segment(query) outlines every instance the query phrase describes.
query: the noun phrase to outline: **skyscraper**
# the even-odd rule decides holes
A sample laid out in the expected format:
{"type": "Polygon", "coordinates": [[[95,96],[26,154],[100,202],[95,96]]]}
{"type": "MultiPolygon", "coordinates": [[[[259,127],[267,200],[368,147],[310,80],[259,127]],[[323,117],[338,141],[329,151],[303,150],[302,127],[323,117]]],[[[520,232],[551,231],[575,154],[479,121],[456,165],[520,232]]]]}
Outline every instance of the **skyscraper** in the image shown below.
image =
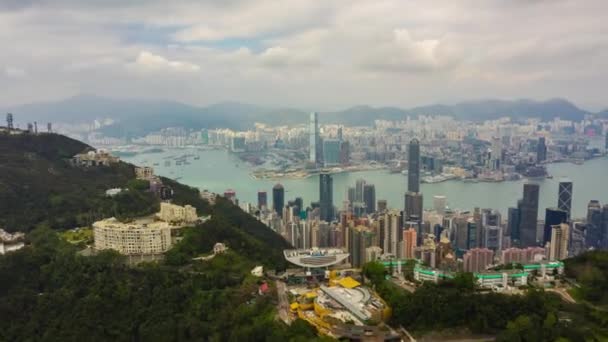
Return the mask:
{"type": "Polygon", "coordinates": [[[519,226],[520,232],[520,242],[523,247],[533,246],[537,245],[536,236],[538,214],[539,192],[539,184],[528,183],[524,185],[523,192],[523,200],[521,201],[520,216],[520,222],[519,226]]]}
{"type": "Polygon", "coordinates": [[[409,228],[403,232],[403,250],[402,254],[404,259],[415,259],[415,249],[417,245],[417,231],[413,228],[409,228]]]}
{"type": "Polygon", "coordinates": [[[464,272],[480,272],[485,270],[491,265],[493,261],[493,257],[494,253],[490,250],[485,248],[475,248],[466,252],[463,258],[464,268],[464,272]]]}
{"type": "Polygon", "coordinates": [[[418,193],[420,190],[420,148],[419,141],[415,138],[410,141],[408,148],[408,191],[418,193]]]}
{"type": "Polygon", "coordinates": [[[445,211],[447,201],[445,196],[441,196],[437,195],[433,197],[433,205],[434,209],[438,214],[443,215],[445,211]]]}
{"type": "Polygon", "coordinates": [[[520,241],[520,231],[519,227],[520,221],[520,215],[519,204],[517,208],[512,207],[508,208],[508,218],[507,227],[508,233],[512,241],[520,241]]]}
{"type": "Polygon", "coordinates": [[[265,191],[258,191],[258,209],[262,209],[267,207],[267,192],[265,191]]]}
{"type": "Polygon", "coordinates": [[[335,166],[341,164],[341,141],[334,139],[323,139],[323,163],[325,167],[335,166]]]}
{"type": "Polygon", "coordinates": [[[571,207],[572,197],[573,183],[568,180],[564,180],[559,182],[558,199],[558,208],[566,212],[569,218],[571,214],[571,207]]]}
{"type": "Polygon", "coordinates": [[[545,161],[546,159],[547,148],[546,147],[545,139],[544,137],[540,137],[538,141],[537,148],[537,162],[539,163],[545,161]]]}
{"type": "Polygon", "coordinates": [[[602,238],[601,236],[602,216],[602,209],[599,201],[595,200],[591,200],[588,205],[587,216],[587,222],[585,230],[585,248],[594,248],[596,249],[600,247],[602,238]]]}
{"type": "Polygon", "coordinates": [[[542,246],[545,246],[547,242],[551,242],[552,227],[568,221],[568,213],[565,211],[558,208],[547,208],[545,215],[545,222],[543,236],[542,246]]]}
{"type": "Polygon", "coordinates": [[[560,260],[564,259],[568,257],[569,233],[569,225],[564,223],[551,226],[552,229],[549,252],[549,260],[560,260]]]}
{"type": "Polygon", "coordinates": [[[285,198],[284,191],[284,187],[279,183],[277,183],[273,188],[273,208],[276,213],[281,217],[283,216],[284,198],[285,198]]]}
{"type": "Polygon", "coordinates": [[[416,192],[412,192],[408,191],[405,195],[405,210],[404,212],[405,216],[404,221],[418,221],[418,222],[422,220],[423,210],[423,197],[422,193],[416,192]]]}
{"type": "Polygon", "coordinates": [[[376,210],[375,205],[376,207],[376,201],[375,186],[372,184],[365,184],[363,188],[363,199],[365,204],[366,212],[369,214],[374,213],[376,210]]]}
{"type": "Polygon", "coordinates": [[[310,113],[309,134],[309,161],[315,164],[319,164],[321,160],[321,151],[319,131],[318,124],[318,114],[319,113],[315,112],[310,113]]]}
{"type": "Polygon", "coordinates": [[[604,204],[602,208],[601,227],[600,231],[601,239],[600,248],[606,250],[608,250],[608,204],[604,204]]]}
{"type": "Polygon", "coordinates": [[[333,180],[331,174],[326,172],[322,172],[319,176],[319,191],[320,201],[319,199],[320,207],[320,219],[327,222],[331,222],[334,218],[333,197],[333,180]]]}

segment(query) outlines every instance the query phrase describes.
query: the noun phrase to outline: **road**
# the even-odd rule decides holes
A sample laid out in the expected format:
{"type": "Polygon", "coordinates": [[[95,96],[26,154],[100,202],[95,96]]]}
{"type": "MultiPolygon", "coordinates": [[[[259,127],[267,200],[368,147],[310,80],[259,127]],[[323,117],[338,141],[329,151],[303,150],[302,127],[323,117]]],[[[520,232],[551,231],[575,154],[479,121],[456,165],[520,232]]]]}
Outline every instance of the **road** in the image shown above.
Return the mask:
{"type": "Polygon", "coordinates": [[[287,288],[285,283],[281,281],[277,280],[276,283],[278,299],[278,303],[277,308],[280,319],[287,324],[291,324],[291,319],[289,313],[290,308],[289,307],[289,302],[287,294],[287,288]]]}
{"type": "Polygon", "coordinates": [[[569,303],[576,304],[576,300],[573,298],[571,296],[564,288],[549,288],[551,289],[546,289],[546,291],[556,293],[561,296],[561,298],[565,301],[569,303]]]}
{"type": "Polygon", "coordinates": [[[391,278],[391,280],[395,285],[399,286],[404,289],[412,293],[415,292],[416,288],[414,286],[410,285],[403,280],[404,279],[395,278],[391,278]]]}

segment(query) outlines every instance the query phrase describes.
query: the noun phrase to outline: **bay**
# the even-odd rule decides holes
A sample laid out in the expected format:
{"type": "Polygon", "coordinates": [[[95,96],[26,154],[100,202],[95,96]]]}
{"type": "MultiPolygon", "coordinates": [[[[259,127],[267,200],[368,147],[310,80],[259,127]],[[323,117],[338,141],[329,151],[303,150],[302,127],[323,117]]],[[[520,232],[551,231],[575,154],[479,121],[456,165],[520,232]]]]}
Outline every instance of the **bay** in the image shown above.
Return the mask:
{"type": "MultiPolygon", "coordinates": [[[[178,178],[181,183],[222,194],[227,188],[236,191],[238,201],[256,203],[258,190],[267,191],[269,204],[272,200],[272,186],[279,182],[286,188],[285,201],[301,196],[307,205],[312,201],[317,201],[319,191],[318,176],[301,179],[259,180],[251,177],[252,168],[230,152],[222,150],[201,150],[193,148],[166,150],[160,153],[149,153],[123,157],[124,160],[140,166],[146,165],[154,167],[156,174],[171,178],[178,178]],[[188,158],[188,165],[175,165],[175,161],[171,160],[171,167],[164,166],[165,158],[191,153],[200,159],[188,158]]],[[[565,177],[573,182],[573,201],[572,205],[573,217],[581,218],[586,216],[587,205],[590,199],[599,200],[602,204],[608,202],[608,158],[598,158],[579,165],[568,163],[549,164],[546,169],[553,178],[530,181],[540,184],[539,218],[544,218],[544,208],[557,206],[558,182],[565,177]]],[[[448,206],[454,209],[471,210],[475,207],[498,209],[505,216],[509,207],[516,206],[517,200],[522,197],[524,180],[494,183],[467,183],[457,180],[428,184],[421,184],[425,208],[431,208],[433,195],[442,195],[447,197],[448,206]]],[[[334,174],[334,206],[341,207],[346,195],[346,188],[354,185],[356,180],[360,178],[376,186],[376,199],[386,199],[389,207],[403,209],[406,186],[406,176],[399,174],[392,174],[385,170],[355,172],[334,174]]]]}

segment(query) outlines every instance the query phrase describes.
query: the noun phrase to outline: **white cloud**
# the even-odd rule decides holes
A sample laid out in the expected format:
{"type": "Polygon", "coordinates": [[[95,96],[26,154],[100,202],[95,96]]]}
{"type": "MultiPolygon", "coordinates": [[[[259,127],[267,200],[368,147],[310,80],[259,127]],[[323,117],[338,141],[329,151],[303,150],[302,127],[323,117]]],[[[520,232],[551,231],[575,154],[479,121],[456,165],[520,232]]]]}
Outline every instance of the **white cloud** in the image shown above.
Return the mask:
{"type": "Polygon", "coordinates": [[[134,63],[134,66],[141,68],[145,70],[168,70],[182,72],[196,72],[200,70],[200,66],[199,65],[183,61],[175,60],[170,60],[162,56],[153,54],[153,53],[146,51],[141,51],[138,55],[134,63]]]}
{"type": "Polygon", "coordinates": [[[13,79],[17,79],[24,78],[26,75],[26,71],[23,69],[15,67],[6,67],[4,70],[6,77],[13,79]]]}

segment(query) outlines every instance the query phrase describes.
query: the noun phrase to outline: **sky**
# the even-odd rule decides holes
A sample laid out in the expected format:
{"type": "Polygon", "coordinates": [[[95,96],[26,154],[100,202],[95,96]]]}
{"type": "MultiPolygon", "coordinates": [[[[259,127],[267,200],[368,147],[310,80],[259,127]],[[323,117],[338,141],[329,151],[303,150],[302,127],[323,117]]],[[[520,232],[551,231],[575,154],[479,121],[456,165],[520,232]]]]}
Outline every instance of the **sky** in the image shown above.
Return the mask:
{"type": "Polygon", "coordinates": [[[83,93],[103,96],[165,99],[200,105],[226,101],[237,101],[255,104],[331,110],[362,104],[405,107],[491,98],[510,99],[522,98],[543,99],[563,97],[588,110],[608,109],[606,92],[608,75],[608,0],[461,0],[457,1],[413,0],[283,0],[279,1],[207,0],[0,0],[0,104],[6,105],[60,99],[83,93]]]}

